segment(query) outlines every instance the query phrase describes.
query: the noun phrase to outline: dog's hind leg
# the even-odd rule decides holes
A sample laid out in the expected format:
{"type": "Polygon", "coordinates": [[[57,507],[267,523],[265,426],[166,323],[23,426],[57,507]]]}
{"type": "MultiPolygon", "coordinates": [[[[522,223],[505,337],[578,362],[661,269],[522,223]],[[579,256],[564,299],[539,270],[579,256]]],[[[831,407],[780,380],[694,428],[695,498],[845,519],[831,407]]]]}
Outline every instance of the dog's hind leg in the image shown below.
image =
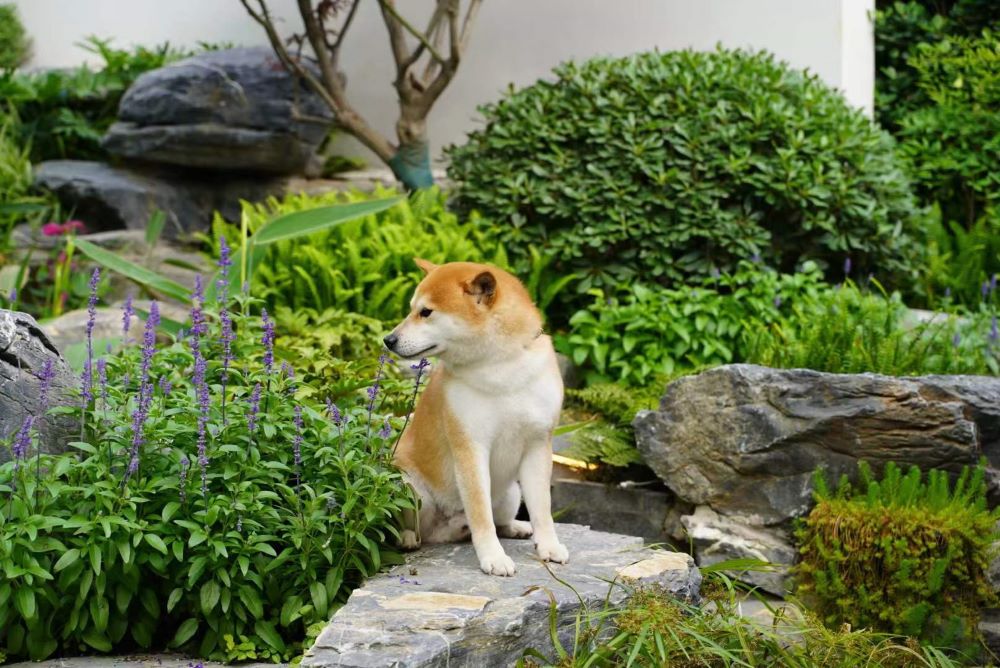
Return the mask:
{"type": "Polygon", "coordinates": [[[423,504],[423,501],[415,486],[410,483],[407,483],[418,505],[417,509],[406,508],[402,510],[401,515],[400,547],[405,550],[415,550],[419,548],[421,544],[420,517],[420,508],[423,504]]]}
{"type": "Polygon", "coordinates": [[[495,500],[493,511],[497,532],[500,537],[521,539],[528,538],[532,535],[532,527],[530,522],[515,519],[521,504],[521,490],[518,483],[514,481],[501,497],[495,500]]]}

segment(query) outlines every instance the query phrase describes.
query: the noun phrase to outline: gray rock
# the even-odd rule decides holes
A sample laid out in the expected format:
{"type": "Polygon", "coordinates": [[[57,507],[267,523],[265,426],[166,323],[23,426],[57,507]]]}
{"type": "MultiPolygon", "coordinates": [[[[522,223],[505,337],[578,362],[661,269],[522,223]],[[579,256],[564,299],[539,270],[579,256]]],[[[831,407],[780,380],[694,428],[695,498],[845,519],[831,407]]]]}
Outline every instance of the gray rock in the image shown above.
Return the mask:
{"type": "MultiPolygon", "coordinates": [[[[65,313],[58,317],[46,321],[42,328],[56,348],[69,353],[69,347],[86,342],[86,324],[90,316],[86,309],[77,309],[65,313]]],[[[123,316],[120,304],[109,308],[100,308],[96,310],[92,335],[95,347],[95,355],[99,356],[105,353],[106,346],[110,343],[118,347],[123,334],[123,316]]],[[[149,312],[150,300],[135,300],[133,306],[138,311],[129,321],[129,338],[132,343],[141,342],[145,319],[141,315],[149,312]]],[[[189,314],[188,309],[168,302],[159,304],[161,316],[179,322],[185,322],[189,314]]]]}
{"type": "Polygon", "coordinates": [[[35,186],[53,192],[62,204],[93,231],[125,228],[143,230],[156,209],[166,213],[165,238],[176,237],[184,233],[207,229],[216,210],[227,220],[239,220],[239,200],[259,201],[285,190],[282,179],[219,176],[187,174],[183,176],[162,170],[116,167],[103,163],[87,161],[59,160],[40,163],[35,170],[35,186]]]}
{"type": "Polygon", "coordinates": [[[602,531],[615,531],[641,537],[648,543],[668,543],[671,537],[664,533],[664,525],[672,498],[666,492],[634,487],[626,488],[616,485],[554,477],[552,484],[552,506],[561,521],[577,524],[584,524],[602,531]]]}
{"type": "MultiPolygon", "coordinates": [[[[689,555],[644,549],[641,539],[592,531],[582,526],[561,524],[556,528],[570,552],[570,564],[545,566],[534,558],[531,541],[502,540],[505,549],[518,566],[518,573],[509,579],[481,574],[471,543],[428,546],[410,556],[407,564],[374,578],[352,594],[304,656],[302,667],[365,666],[512,666],[527,647],[550,655],[554,652],[549,639],[550,604],[556,605],[558,634],[565,646],[571,646],[581,599],[592,610],[602,610],[609,593],[608,580],[617,579],[643,584],[659,583],[679,598],[697,600],[701,576],[689,555]],[[555,576],[572,586],[575,591],[557,582],[555,576]]],[[[629,596],[626,587],[612,585],[608,605],[620,606],[629,596]]]]}
{"type": "MultiPolygon", "coordinates": [[[[5,668],[190,668],[194,665],[201,665],[205,668],[224,668],[227,664],[174,654],[137,654],[118,656],[89,656],[56,658],[38,662],[28,662],[5,664],[5,668]]],[[[289,664],[261,663],[240,664],[241,668],[282,668],[289,664]]]]}
{"type": "MultiPolygon", "coordinates": [[[[53,406],[69,402],[80,383],[36,321],[28,314],[0,309],[0,439],[7,439],[18,432],[29,416],[34,417],[38,445],[42,452],[55,453],[65,451],[65,445],[78,427],[78,423],[67,416],[42,416],[44,411],[41,404],[39,375],[47,361],[52,361],[55,374],[50,385],[48,403],[53,406]]],[[[0,448],[0,463],[10,460],[11,452],[8,448],[0,448]]]]}
{"type": "MultiPolygon", "coordinates": [[[[119,109],[119,121],[112,126],[103,140],[103,146],[111,153],[130,159],[179,166],[283,174],[303,172],[313,159],[317,149],[332,128],[332,112],[322,99],[285,71],[269,47],[250,47],[205,52],[146,73],[139,77],[122,98],[119,109]]],[[[318,75],[316,67],[307,61],[306,66],[318,75]]]]}
{"type": "Polygon", "coordinates": [[[797,554],[789,536],[783,530],[761,527],[754,527],[719,515],[706,506],[698,506],[693,514],[683,516],[681,520],[693,544],[697,565],[704,567],[735,559],[752,559],[770,563],[766,570],[752,570],[741,571],[737,574],[740,580],[758,587],[771,594],[784,597],[790,591],[789,570],[796,560],[797,554]]]}
{"type": "Polygon", "coordinates": [[[954,471],[987,457],[992,481],[1000,476],[1000,378],[933,376],[914,378],[898,378],[872,374],[844,375],[801,370],[778,370],[750,365],[728,365],[670,383],[657,411],[642,411],[634,421],[637,444],[646,462],[680,499],[747,521],[751,526],[784,523],[809,511],[812,472],[821,465],[833,476],[855,473],[858,460],[869,460],[877,470],[889,461],[954,471]]]}

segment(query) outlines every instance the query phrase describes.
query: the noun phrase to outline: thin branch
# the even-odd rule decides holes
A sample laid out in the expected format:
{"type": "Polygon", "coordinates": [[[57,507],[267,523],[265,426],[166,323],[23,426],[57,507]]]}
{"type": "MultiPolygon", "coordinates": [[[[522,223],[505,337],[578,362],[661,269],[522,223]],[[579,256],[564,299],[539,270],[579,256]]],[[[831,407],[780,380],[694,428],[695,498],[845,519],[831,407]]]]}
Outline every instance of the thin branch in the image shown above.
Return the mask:
{"type": "MultiPolygon", "coordinates": [[[[418,30],[401,15],[397,11],[391,0],[378,0],[384,12],[390,14],[395,20],[418,40],[421,44],[431,55],[436,60],[443,63],[446,59],[440,54],[428,40],[426,36],[418,30]]],[[[408,57],[404,56],[402,59],[398,59],[397,62],[401,63],[406,61],[408,57]]]]}
{"type": "MultiPolygon", "coordinates": [[[[436,5],[435,9],[429,21],[425,34],[430,42],[435,43],[435,37],[438,32],[445,13],[443,9],[443,4],[440,0],[436,5]]],[[[400,66],[404,71],[414,64],[421,56],[426,48],[422,41],[405,62],[400,66]]]]}
{"type": "Polygon", "coordinates": [[[344,38],[353,20],[357,10],[360,4],[360,0],[353,0],[348,16],[339,32],[335,41],[330,47],[335,67],[339,59],[339,52],[344,38]]]}
{"type": "Polygon", "coordinates": [[[460,50],[463,54],[467,47],[469,39],[471,35],[471,29],[482,3],[481,0],[470,0],[470,4],[466,13],[461,33],[460,42],[460,50]]]}
{"type": "Polygon", "coordinates": [[[298,0],[297,4],[305,27],[308,38],[320,68],[321,75],[329,91],[339,104],[342,102],[343,92],[338,75],[334,67],[326,44],[324,31],[319,18],[313,10],[311,0],[298,0]]]}

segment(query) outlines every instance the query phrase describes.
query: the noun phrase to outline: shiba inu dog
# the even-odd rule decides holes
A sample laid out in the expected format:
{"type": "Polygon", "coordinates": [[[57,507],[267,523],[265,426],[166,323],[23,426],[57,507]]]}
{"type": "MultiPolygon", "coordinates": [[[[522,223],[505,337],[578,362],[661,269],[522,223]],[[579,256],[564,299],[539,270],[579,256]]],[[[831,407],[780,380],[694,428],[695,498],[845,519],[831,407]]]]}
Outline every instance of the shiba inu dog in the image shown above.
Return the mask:
{"type": "Polygon", "coordinates": [[[506,576],[515,574],[515,565],[504,551],[498,537],[533,538],[538,558],[563,564],[568,561],[567,549],[557,538],[551,512],[550,483],[552,465],[551,436],[559,418],[564,389],[550,337],[542,333],[542,318],[523,285],[511,274],[488,265],[459,262],[439,266],[422,259],[414,260],[425,276],[412,297],[410,314],[383,340],[389,350],[404,358],[437,357],[428,383],[396,451],[396,462],[422,499],[419,512],[404,516],[403,546],[414,550],[422,542],[451,542],[471,537],[483,573],[506,576]],[[531,523],[515,519],[523,496],[531,523]]]}

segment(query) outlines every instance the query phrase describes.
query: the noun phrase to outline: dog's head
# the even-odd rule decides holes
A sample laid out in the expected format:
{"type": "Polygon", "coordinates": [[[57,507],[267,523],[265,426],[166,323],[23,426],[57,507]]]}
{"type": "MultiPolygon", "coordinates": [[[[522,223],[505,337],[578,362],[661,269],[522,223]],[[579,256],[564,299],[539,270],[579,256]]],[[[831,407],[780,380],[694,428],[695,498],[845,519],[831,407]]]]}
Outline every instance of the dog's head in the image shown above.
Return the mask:
{"type": "Polygon", "coordinates": [[[456,364],[463,364],[504,354],[512,347],[523,347],[536,337],[541,329],[541,317],[523,285],[513,276],[498,268],[482,264],[462,262],[439,265],[417,258],[414,263],[426,274],[413,295],[410,314],[383,340],[387,348],[404,359],[434,356],[456,364]]]}

